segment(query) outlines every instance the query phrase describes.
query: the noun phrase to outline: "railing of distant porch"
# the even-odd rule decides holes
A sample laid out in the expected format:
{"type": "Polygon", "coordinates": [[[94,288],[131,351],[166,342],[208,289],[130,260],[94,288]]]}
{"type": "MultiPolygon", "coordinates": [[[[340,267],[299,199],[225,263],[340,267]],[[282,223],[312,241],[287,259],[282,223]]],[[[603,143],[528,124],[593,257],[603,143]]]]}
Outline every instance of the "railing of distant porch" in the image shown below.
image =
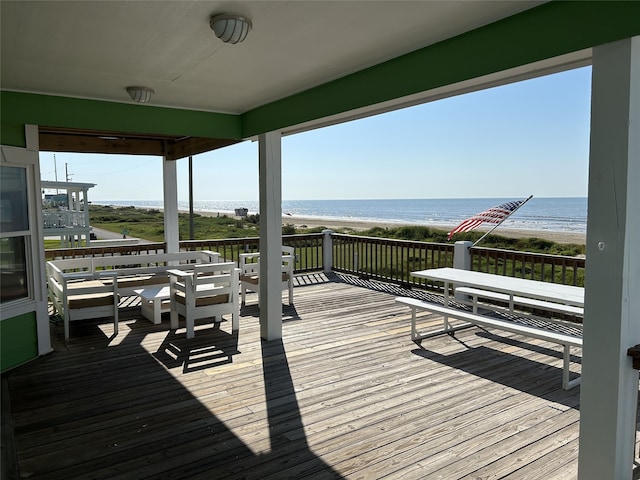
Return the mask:
{"type": "MultiPolygon", "coordinates": [[[[283,244],[295,247],[296,256],[295,272],[327,271],[331,270],[350,274],[365,278],[412,287],[440,290],[441,286],[410,276],[411,271],[453,266],[453,244],[409,241],[331,233],[283,236],[283,244]],[[325,255],[325,242],[331,242],[330,255],[325,255]],[[329,265],[325,265],[326,258],[331,260],[329,265]]],[[[471,260],[471,269],[501,275],[533,279],[578,286],[584,286],[585,260],[581,258],[513,251],[472,246],[470,250],[471,260]]],[[[152,243],[136,245],[46,250],[46,259],[92,256],[131,255],[164,252],[164,243],[152,243]]],[[[237,261],[239,253],[259,251],[259,238],[247,238],[187,241],[180,242],[181,250],[211,250],[219,252],[224,259],[237,261]]]]}

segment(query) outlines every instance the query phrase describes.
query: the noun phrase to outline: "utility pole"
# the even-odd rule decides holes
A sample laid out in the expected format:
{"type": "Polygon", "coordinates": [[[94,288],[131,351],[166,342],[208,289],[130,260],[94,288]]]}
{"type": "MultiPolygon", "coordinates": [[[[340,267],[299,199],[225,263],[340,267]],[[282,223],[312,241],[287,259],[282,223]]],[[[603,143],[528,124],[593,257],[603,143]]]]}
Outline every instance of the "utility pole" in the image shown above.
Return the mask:
{"type": "Polygon", "coordinates": [[[194,227],[193,204],[193,171],[192,156],[189,156],[189,165],[188,163],[189,169],[189,214],[190,236],[190,240],[194,240],[194,227]]]}
{"type": "MultiPolygon", "coordinates": [[[[57,184],[58,180],[57,169],[57,163],[56,156],[55,154],[53,155],[54,161],[54,166],[55,178],[56,184],[57,184]]],[[[57,186],[57,185],[56,186],[56,195],[60,194],[59,193],[57,186]]]]}

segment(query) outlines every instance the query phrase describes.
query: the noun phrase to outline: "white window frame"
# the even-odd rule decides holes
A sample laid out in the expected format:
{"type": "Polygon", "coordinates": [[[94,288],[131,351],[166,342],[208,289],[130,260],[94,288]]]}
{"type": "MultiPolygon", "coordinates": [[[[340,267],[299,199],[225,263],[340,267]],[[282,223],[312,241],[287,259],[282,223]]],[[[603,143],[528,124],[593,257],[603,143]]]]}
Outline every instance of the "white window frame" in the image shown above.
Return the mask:
{"type": "Polygon", "coordinates": [[[22,314],[42,310],[43,301],[46,314],[46,289],[44,285],[44,241],[42,237],[41,218],[41,208],[38,210],[40,189],[39,166],[38,151],[1,145],[0,166],[24,168],[26,172],[27,190],[27,210],[29,225],[28,231],[0,232],[0,238],[18,237],[25,237],[25,256],[27,275],[27,282],[28,296],[12,300],[0,304],[0,321],[18,316],[22,314]]]}

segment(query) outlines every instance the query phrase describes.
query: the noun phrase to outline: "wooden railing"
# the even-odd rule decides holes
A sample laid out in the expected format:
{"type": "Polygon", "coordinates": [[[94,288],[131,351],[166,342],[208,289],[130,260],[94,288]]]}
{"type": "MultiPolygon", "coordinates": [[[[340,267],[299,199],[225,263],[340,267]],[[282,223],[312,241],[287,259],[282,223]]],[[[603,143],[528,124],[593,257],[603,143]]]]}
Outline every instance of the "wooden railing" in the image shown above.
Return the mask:
{"type": "MultiPolygon", "coordinates": [[[[283,235],[283,245],[294,247],[296,259],[295,272],[305,272],[323,270],[322,259],[322,254],[323,234],[317,233],[315,234],[291,235],[283,235]]],[[[186,250],[211,250],[220,253],[223,258],[237,262],[239,253],[251,253],[259,251],[259,238],[253,237],[248,238],[209,240],[180,241],[180,248],[186,250]]]]}
{"type": "Polygon", "coordinates": [[[499,275],[531,279],[576,286],[584,286],[585,270],[585,259],[583,258],[522,252],[480,247],[472,247],[470,251],[471,255],[471,270],[491,273],[499,275]]]}
{"type": "MultiPolygon", "coordinates": [[[[137,255],[159,253],[165,253],[165,243],[147,243],[145,244],[97,247],[75,248],[45,250],[45,260],[96,256],[137,255]]],[[[296,259],[295,272],[304,272],[322,270],[322,250],[323,234],[309,234],[307,235],[291,235],[283,236],[283,244],[295,248],[296,259]]],[[[180,249],[185,251],[208,250],[220,253],[222,258],[237,262],[239,253],[259,252],[259,237],[185,241],[179,243],[180,249]]]]}
{"type": "MultiPolygon", "coordinates": [[[[296,258],[295,272],[330,270],[351,274],[362,278],[371,279],[412,287],[440,290],[440,286],[412,277],[410,271],[453,266],[454,246],[450,244],[399,240],[332,233],[332,264],[326,268],[323,264],[323,233],[312,234],[283,236],[283,245],[294,246],[296,258]]],[[[584,286],[585,259],[478,247],[471,247],[471,270],[508,276],[534,279],[563,284],[584,286]]],[[[162,242],[121,246],[45,250],[46,259],[94,256],[130,255],[157,253],[163,253],[165,246],[162,242]]],[[[237,261],[239,254],[259,251],[259,239],[255,237],[231,239],[180,241],[180,249],[189,251],[206,249],[219,252],[223,259],[237,261]]]]}
{"type": "Polygon", "coordinates": [[[47,249],[45,251],[45,260],[65,259],[98,256],[135,255],[161,253],[165,252],[165,243],[147,243],[141,244],[115,246],[90,247],[47,249]]]}
{"type": "Polygon", "coordinates": [[[425,286],[424,281],[419,282],[409,274],[412,271],[451,266],[453,265],[453,245],[448,244],[397,240],[373,237],[356,236],[339,234],[332,234],[333,244],[333,263],[332,270],[357,275],[363,278],[374,279],[406,286],[425,286]]]}

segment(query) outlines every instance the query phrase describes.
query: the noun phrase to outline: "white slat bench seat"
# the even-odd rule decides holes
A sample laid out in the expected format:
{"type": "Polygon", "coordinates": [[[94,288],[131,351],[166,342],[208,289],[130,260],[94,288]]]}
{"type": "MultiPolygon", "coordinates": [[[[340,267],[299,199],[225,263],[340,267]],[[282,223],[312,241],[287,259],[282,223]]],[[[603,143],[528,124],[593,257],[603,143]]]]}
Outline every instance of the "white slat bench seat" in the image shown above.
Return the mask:
{"type": "Polygon", "coordinates": [[[505,303],[509,304],[509,311],[513,312],[515,305],[543,310],[546,311],[582,317],[584,312],[582,307],[551,302],[519,296],[513,296],[512,300],[508,294],[471,287],[464,287],[462,286],[455,289],[456,293],[470,296],[472,300],[473,312],[477,313],[479,299],[486,299],[505,303]]]}
{"type": "Polygon", "coordinates": [[[453,334],[458,330],[475,326],[486,328],[494,328],[518,334],[559,344],[564,347],[563,358],[563,373],[562,386],[566,391],[580,383],[580,377],[570,379],[570,373],[571,347],[582,347],[582,337],[571,335],[551,330],[553,324],[550,324],[550,329],[520,324],[506,319],[493,317],[433,303],[413,298],[403,297],[396,297],[396,302],[409,306],[412,312],[411,331],[412,340],[417,341],[445,333],[453,334]],[[444,328],[424,333],[419,333],[416,324],[418,310],[439,314],[443,315],[444,328]],[[448,318],[453,318],[465,322],[454,326],[449,324],[448,318]]]}

